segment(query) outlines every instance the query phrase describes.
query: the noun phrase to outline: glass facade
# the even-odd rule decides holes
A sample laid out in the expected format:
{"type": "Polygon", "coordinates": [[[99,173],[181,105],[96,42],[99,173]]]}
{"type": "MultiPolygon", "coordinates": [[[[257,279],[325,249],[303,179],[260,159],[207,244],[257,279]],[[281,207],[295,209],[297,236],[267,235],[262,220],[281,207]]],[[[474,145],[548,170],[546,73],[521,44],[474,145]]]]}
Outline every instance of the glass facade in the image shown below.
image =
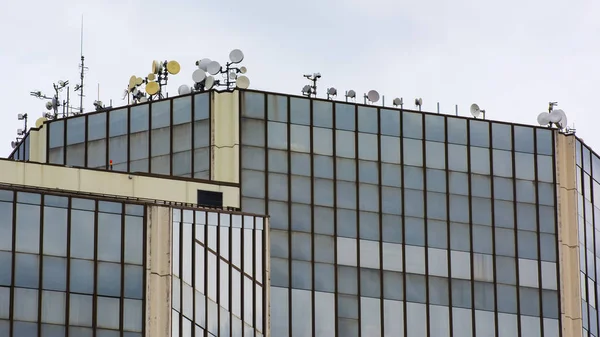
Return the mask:
{"type": "Polygon", "coordinates": [[[583,332],[581,336],[600,336],[599,331],[598,294],[600,290],[600,216],[600,193],[600,158],[585,145],[576,140],[576,171],[578,198],[578,232],[580,255],[580,275],[582,302],[583,332]]]}
{"type": "Polygon", "coordinates": [[[555,176],[554,171],[554,136],[552,130],[479,120],[243,90],[241,94],[241,155],[242,211],[270,215],[271,331],[272,336],[352,336],[469,337],[560,336],[555,176]]]}
{"type": "Polygon", "coordinates": [[[130,172],[139,172],[210,180],[210,93],[201,93],[97,112],[47,122],[48,133],[47,146],[47,163],[130,172]]]}
{"type": "Polygon", "coordinates": [[[30,140],[29,133],[27,133],[22,140],[22,141],[19,142],[17,146],[9,157],[9,159],[13,159],[19,161],[27,161],[29,160],[30,152],[30,140]]]}
{"type": "Polygon", "coordinates": [[[0,189],[0,336],[25,336],[62,337],[69,336],[96,337],[142,337],[144,333],[144,286],[145,244],[144,205],[105,201],[73,196],[25,191],[0,189]]]}
{"type": "Polygon", "coordinates": [[[267,254],[265,249],[266,234],[264,217],[218,212],[173,209],[172,235],[172,336],[190,337],[194,336],[249,337],[264,337],[267,326],[266,304],[268,280],[264,266],[267,254]]]}

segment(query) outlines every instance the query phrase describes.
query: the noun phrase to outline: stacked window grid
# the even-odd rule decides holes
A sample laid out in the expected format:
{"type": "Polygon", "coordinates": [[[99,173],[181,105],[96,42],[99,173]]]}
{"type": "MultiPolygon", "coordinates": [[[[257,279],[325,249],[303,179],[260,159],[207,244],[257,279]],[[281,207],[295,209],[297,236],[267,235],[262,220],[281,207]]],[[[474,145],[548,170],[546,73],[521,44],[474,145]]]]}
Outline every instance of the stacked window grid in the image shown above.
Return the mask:
{"type": "Polygon", "coordinates": [[[210,180],[210,93],[200,93],[108,110],[51,121],[46,124],[49,129],[47,136],[47,163],[128,172],[138,172],[210,180]]]}
{"type": "Polygon", "coordinates": [[[271,299],[272,335],[283,336],[560,336],[553,139],[552,130],[455,117],[249,91],[244,91],[240,101],[242,211],[270,214],[271,241],[271,299]]]}
{"type": "Polygon", "coordinates": [[[89,337],[142,337],[144,333],[144,307],[145,221],[143,205],[96,200],[64,195],[33,193],[0,189],[0,336],[89,337]]]}
{"type": "Polygon", "coordinates": [[[189,210],[173,209],[172,282],[172,335],[184,337],[214,336],[227,337],[261,337],[265,335],[266,327],[266,273],[263,260],[267,257],[265,244],[264,218],[259,216],[189,210]]]}

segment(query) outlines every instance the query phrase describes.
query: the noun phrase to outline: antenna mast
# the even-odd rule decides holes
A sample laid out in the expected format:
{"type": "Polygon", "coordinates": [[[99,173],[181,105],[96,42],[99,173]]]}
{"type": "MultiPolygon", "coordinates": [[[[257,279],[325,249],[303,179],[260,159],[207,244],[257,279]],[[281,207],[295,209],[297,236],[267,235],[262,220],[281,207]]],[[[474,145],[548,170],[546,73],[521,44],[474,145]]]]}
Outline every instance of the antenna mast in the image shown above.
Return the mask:
{"type": "Polygon", "coordinates": [[[80,83],[78,87],[76,85],[75,91],[79,91],[80,100],[80,104],[78,112],[79,114],[83,113],[83,108],[84,86],[84,80],[85,72],[88,68],[84,66],[83,44],[84,31],[82,30],[84,29],[83,22],[83,16],[82,14],[81,25],[81,43],[80,41],[81,48],[80,53],[81,57],[80,72],[80,83]]]}

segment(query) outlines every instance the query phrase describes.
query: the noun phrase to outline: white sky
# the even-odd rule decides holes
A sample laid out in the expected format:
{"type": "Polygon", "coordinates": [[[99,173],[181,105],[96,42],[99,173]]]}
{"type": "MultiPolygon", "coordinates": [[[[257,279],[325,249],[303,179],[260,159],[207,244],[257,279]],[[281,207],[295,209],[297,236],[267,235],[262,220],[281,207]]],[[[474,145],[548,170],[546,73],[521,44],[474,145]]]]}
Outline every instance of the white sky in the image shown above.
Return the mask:
{"type": "MultiPolygon", "coordinates": [[[[7,156],[11,150],[10,145],[22,123],[16,119],[17,113],[29,113],[31,126],[44,110],[45,102],[29,96],[30,91],[39,90],[48,95],[52,95],[52,83],[61,79],[70,81],[72,87],[79,82],[80,25],[81,15],[85,16],[84,52],[87,67],[85,109],[91,111],[100,85],[100,99],[115,106],[126,104],[121,97],[131,75],[144,76],[150,72],[152,59],[177,60],[182,64],[182,71],[169,81],[168,91],[173,95],[181,83],[191,84],[194,61],[206,57],[225,62],[231,49],[240,48],[245,52],[251,88],[297,94],[306,83],[302,73],[322,72],[318,95],[323,98],[326,87],[335,86],[340,93],[353,88],[359,96],[373,88],[385,96],[387,106],[395,96],[402,96],[410,109],[415,97],[423,97],[424,110],[435,111],[437,101],[445,113],[454,113],[454,105],[459,104],[460,115],[468,115],[469,104],[476,102],[487,111],[488,118],[536,125],[536,115],[547,109],[548,101],[558,101],[578,135],[593,147],[600,149],[600,136],[596,129],[596,116],[600,53],[599,30],[600,2],[592,0],[469,1],[333,0],[279,1],[274,0],[232,1],[159,1],[155,0],[61,1],[12,1],[0,11],[0,57],[4,78],[0,85],[4,105],[0,111],[0,156],[7,156]]],[[[78,107],[78,98],[74,98],[73,104],[78,107]]]]}

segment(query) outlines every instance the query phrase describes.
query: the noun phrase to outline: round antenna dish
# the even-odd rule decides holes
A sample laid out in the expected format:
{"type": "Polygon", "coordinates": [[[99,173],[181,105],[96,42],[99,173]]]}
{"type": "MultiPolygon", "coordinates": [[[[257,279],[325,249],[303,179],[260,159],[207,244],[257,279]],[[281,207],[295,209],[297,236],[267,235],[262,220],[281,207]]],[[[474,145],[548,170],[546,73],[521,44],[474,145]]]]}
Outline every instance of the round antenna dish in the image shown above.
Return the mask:
{"type": "Polygon", "coordinates": [[[144,96],[143,96],[139,98],[139,102],[142,103],[144,103],[148,101],[148,98],[144,96]]]}
{"type": "Polygon", "coordinates": [[[149,95],[153,95],[157,94],[160,88],[157,82],[148,82],[145,87],[145,90],[149,95]]]}
{"type": "Polygon", "coordinates": [[[191,93],[191,89],[188,85],[184,84],[178,88],[178,93],[179,95],[183,95],[191,93]]]}
{"type": "Polygon", "coordinates": [[[241,66],[243,67],[240,67],[240,73],[245,74],[247,72],[247,68],[245,66],[241,66]]]}
{"type": "Polygon", "coordinates": [[[215,75],[219,73],[221,69],[221,68],[220,64],[216,61],[211,61],[207,66],[207,72],[212,75],[215,75]]]}
{"type": "Polygon", "coordinates": [[[395,98],[393,101],[393,105],[395,106],[399,106],[403,105],[403,99],[401,98],[395,98]]]}
{"type": "Polygon", "coordinates": [[[346,96],[350,98],[355,98],[356,96],[356,92],[354,90],[350,90],[348,91],[346,96]]]}
{"type": "Polygon", "coordinates": [[[131,91],[133,95],[137,95],[139,91],[138,88],[133,88],[133,90],[131,91]]]}
{"type": "Polygon", "coordinates": [[[131,76],[129,82],[129,89],[133,88],[136,84],[137,77],[134,75],[135,76],[131,76]]]}
{"type": "Polygon", "coordinates": [[[148,74],[147,78],[149,81],[153,81],[157,78],[156,77],[154,73],[149,73],[151,74],[148,74]]]}
{"type": "Polygon", "coordinates": [[[199,83],[206,79],[206,74],[204,70],[202,69],[196,69],[192,74],[192,78],[195,83],[199,83]]]}
{"type": "Polygon", "coordinates": [[[205,81],[205,82],[204,86],[206,90],[210,90],[213,87],[215,80],[213,76],[208,76],[205,81]]]}
{"type": "Polygon", "coordinates": [[[558,111],[560,110],[556,109],[558,110],[554,110],[547,115],[549,115],[548,118],[549,122],[554,123],[558,123],[561,121],[562,117],[562,116],[558,111]]]}
{"type": "Polygon", "coordinates": [[[196,63],[199,68],[205,71],[209,70],[208,69],[208,64],[209,64],[213,61],[207,58],[205,58],[197,62],[196,63]]]}
{"type": "Polygon", "coordinates": [[[330,96],[334,96],[337,95],[337,89],[333,87],[332,87],[328,89],[327,92],[330,96]]]}
{"type": "Polygon", "coordinates": [[[11,141],[11,146],[13,149],[17,147],[17,143],[15,141],[11,141]]]}
{"type": "Polygon", "coordinates": [[[244,58],[244,55],[242,51],[238,49],[235,49],[231,51],[229,55],[229,58],[231,62],[236,64],[242,62],[244,58]]]}
{"type": "Polygon", "coordinates": [[[52,110],[53,108],[53,103],[49,101],[48,101],[45,106],[47,110],[52,110]]]}
{"type": "Polygon", "coordinates": [[[418,106],[422,106],[422,98],[419,98],[415,99],[415,105],[418,106]]]}
{"type": "Polygon", "coordinates": [[[378,101],[380,97],[379,93],[375,90],[370,90],[367,94],[367,96],[368,100],[374,103],[378,101]]]}
{"type": "Polygon", "coordinates": [[[36,128],[40,128],[44,123],[44,122],[48,120],[44,117],[40,117],[42,118],[38,118],[35,123],[36,128]]]}
{"type": "Polygon", "coordinates": [[[141,85],[144,81],[144,79],[140,77],[137,77],[135,83],[137,85],[141,85]]]}
{"type": "Polygon", "coordinates": [[[563,128],[567,127],[567,117],[565,113],[562,109],[557,109],[552,111],[557,114],[561,117],[559,121],[556,123],[558,123],[560,128],[563,128]]]}
{"type": "Polygon", "coordinates": [[[170,74],[175,75],[179,73],[180,71],[180,64],[176,61],[172,60],[167,63],[167,70],[170,74]]]}
{"type": "Polygon", "coordinates": [[[549,121],[550,114],[546,112],[543,112],[538,115],[537,120],[538,124],[544,126],[548,125],[550,123],[550,119],[549,121]]]}
{"type": "Polygon", "coordinates": [[[250,81],[248,77],[242,75],[237,78],[236,84],[237,88],[243,89],[247,89],[249,87],[250,81]]]}
{"type": "Polygon", "coordinates": [[[158,61],[159,60],[154,60],[152,64],[152,73],[157,74],[162,70],[162,62],[158,61]]]}
{"type": "Polygon", "coordinates": [[[470,111],[471,115],[475,118],[479,117],[481,113],[481,111],[480,107],[476,104],[472,104],[470,107],[470,111]]]}

